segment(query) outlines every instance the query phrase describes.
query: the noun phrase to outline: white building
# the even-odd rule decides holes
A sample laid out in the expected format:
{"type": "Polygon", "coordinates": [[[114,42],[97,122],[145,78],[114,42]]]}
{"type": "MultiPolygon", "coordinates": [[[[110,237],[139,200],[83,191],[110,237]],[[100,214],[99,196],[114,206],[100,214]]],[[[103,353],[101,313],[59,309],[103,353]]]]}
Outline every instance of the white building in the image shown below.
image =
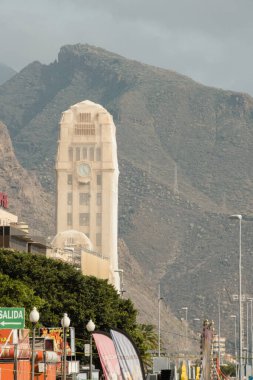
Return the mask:
{"type": "Polygon", "coordinates": [[[8,195],[2,192],[0,192],[0,226],[10,226],[11,223],[17,223],[18,221],[18,217],[15,215],[7,211],[8,205],[8,195]]]}
{"type": "Polygon", "coordinates": [[[49,248],[45,238],[41,236],[31,236],[29,233],[29,228],[27,224],[23,222],[19,222],[17,216],[7,211],[8,207],[8,195],[0,191],[0,248],[10,248],[18,251],[46,255],[49,248]]]}
{"type": "MultiPolygon", "coordinates": [[[[58,148],[56,163],[57,181],[57,210],[56,215],[57,223],[57,234],[70,230],[80,232],[85,235],[85,244],[81,258],[81,271],[87,275],[94,275],[100,278],[106,278],[119,290],[119,277],[117,272],[118,268],[117,241],[118,217],[118,168],[115,129],[112,116],[100,105],[87,100],[72,106],[61,115],[58,148]],[[87,244],[93,249],[87,250],[87,244]]],[[[73,243],[72,237],[68,233],[69,239],[64,245],[68,246],[73,243]]]]}

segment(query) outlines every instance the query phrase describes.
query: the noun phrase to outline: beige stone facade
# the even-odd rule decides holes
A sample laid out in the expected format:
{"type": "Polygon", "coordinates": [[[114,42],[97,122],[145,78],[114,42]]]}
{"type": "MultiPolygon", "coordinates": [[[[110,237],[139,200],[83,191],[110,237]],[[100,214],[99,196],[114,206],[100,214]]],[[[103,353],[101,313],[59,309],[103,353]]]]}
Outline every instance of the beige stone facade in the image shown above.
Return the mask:
{"type": "Polygon", "coordinates": [[[17,223],[18,221],[18,217],[15,215],[11,213],[10,213],[5,209],[0,206],[0,226],[10,226],[11,223],[17,223]]]}
{"type": "Polygon", "coordinates": [[[57,234],[69,230],[82,232],[90,241],[92,252],[82,253],[81,266],[82,272],[87,275],[94,274],[102,278],[108,278],[118,290],[119,286],[118,274],[114,271],[118,269],[117,243],[118,197],[118,169],[115,127],[112,117],[102,106],[86,100],[70,107],[67,111],[63,112],[60,123],[60,127],[56,165],[57,179],[57,234]]]}

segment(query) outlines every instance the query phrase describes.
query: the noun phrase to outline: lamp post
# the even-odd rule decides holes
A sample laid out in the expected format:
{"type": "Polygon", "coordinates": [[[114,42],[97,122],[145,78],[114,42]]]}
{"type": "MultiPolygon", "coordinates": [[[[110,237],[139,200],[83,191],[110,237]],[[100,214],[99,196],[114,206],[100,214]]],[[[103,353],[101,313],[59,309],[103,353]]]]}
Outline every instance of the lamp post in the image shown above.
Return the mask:
{"type": "Polygon", "coordinates": [[[67,329],[70,325],[70,318],[69,318],[67,313],[64,313],[62,320],[61,318],[61,323],[63,330],[63,360],[62,375],[62,379],[65,380],[66,380],[66,353],[67,335],[67,329]]]}
{"type": "Polygon", "coordinates": [[[235,315],[229,315],[231,316],[229,317],[234,319],[234,345],[235,349],[234,347],[235,353],[235,360],[237,360],[237,338],[236,340],[237,332],[237,316],[235,315]]]}
{"type": "Polygon", "coordinates": [[[219,317],[221,317],[220,313],[221,315],[220,306],[220,293],[219,291],[218,298],[218,354],[219,366],[221,363],[221,355],[220,344],[221,328],[221,318],[219,317]]]}
{"type": "Polygon", "coordinates": [[[246,306],[246,364],[248,364],[249,360],[249,304],[247,299],[246,306]]]}
{"type": "Polygon", "coordinates": [[[35,306],[31,312],[30,311],[29,319],[32,324],[32,361],[31,376],[31,380],[34,380],[34,376],[35,360],[35,333],[36,325],[39,320],[40,315],[35,306]]]}
{"type": "Polygon", "coordinates": [[[253,364],[253,327],[252,323],[253,325],[253,319],[252,321],[253,316],[253,312],[252,305],[253,298],[248,298],[248,300],[250,303],[250,351],[249,349],[250,353],[250,361],[252,366],[253,364]]]}
{"type": "Polygon", "coordinates": [[[183,307],[180,309],[185,310],[185,347],[187,351],[188,348],[188,307],[183,307]]]}
{"type": "Polygon", "coordinates": [[[121,297],[123,297],[124,291],[125,293],[124,286],[124,276],[123,278],[124,270],[122,269],[117,269],[119,270],[114,270],[114,272],[119,273],[120,287],[120,289],[119,289],[121,297]]]}
{"type": "Polygon", "coordinates": [[[162,301],[163,297],[161,297],[160,283],[159,282],[158,289],[158,357],[160,357],[161,351],[161,307],[160,302],[162,301]]]}
{"type": "Polygon", "coordinates": [[[95,325],[93,321],[90,319],[86,326],[87,331],[90,333],[90,361],[89,368],[90,376],[90,380],[92,380],[92,333],[95,329],[95,325]]]}
{"type": "Polygon", "coordinates": [[[242,215],[238,214],[234,215],[232,215],[228,218],[232,219],[236,219],[239,220],[239,270],[239,380],[242,380],[243,378],[242,357],[243,353],[242,352],[242,329],[243,331],[242,322],[242,280],[241,259],[241,229],[242,215]]]}

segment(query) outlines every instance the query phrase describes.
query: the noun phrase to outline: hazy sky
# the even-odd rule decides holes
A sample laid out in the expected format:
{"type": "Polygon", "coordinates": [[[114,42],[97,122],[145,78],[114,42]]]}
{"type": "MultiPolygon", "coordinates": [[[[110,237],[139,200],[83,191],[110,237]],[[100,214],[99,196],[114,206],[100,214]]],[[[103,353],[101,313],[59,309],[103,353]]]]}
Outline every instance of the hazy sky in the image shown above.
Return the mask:
{"type": "Polygon", "coordinates": [[[68,44],[85,43],[91,44],[139,61],[173,70],[187,75],[201,83],[217,87],[247,92],[253,95],[253,51],[252,47],[253,31],[253,0],[39,0],[0,0],[1,11],[0,16],[1,31],[0,36],[0,61],[18,70],[35,60],[48,64],[56,59],[61,46],[68,44]]]}

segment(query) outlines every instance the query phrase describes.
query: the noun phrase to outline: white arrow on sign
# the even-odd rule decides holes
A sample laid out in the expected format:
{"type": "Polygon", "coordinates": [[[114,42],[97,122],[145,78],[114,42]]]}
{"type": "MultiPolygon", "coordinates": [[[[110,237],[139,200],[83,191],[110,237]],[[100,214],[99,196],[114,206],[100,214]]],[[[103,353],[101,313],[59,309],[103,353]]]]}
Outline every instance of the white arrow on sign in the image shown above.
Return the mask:
{"type": "Polygon", "coordinates": [[[1,323],[0,321],[0,325],[5,326],[6,324],[9,325],[20,325],[23,323],[19,322],[8,322],[2,321],[1,323]]]}

